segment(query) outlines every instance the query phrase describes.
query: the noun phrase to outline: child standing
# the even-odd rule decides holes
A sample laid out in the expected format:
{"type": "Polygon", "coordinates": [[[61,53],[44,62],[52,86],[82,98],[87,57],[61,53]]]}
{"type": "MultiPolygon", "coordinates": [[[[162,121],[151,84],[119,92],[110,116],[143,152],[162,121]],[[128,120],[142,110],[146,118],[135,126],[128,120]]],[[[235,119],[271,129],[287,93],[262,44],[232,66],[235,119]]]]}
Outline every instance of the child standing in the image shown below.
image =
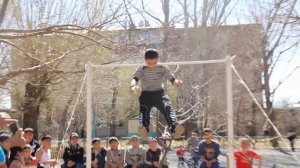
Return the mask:
{"type": "Polygon", "coordinates": [[[288,140],[290,141],[291,149],[293,151],[295,151],[294,142],[295,144],[296,134],[294,130],[290,130],[287,135],[288,140]]]}
{"type": "Polygon", "coordinates": [[[185,159],[184,158],[185,152],[189,150],[188,149],[184,149],[182,144],[181,146],[180,144],[179,149],[176,150],[176,154],[178,158],[178,162],[184,162],[185,159]]]}
{"type": "Polygon", "coordinates": [[[168,95],[165,93],[163,84],[168,80],[177,87],[179,87],[183,84],[180,80],[176,79],[174,75],[167,66],[158,65],[159,58],[158,51],[150,49],[145,52],[145,66],[138,67],[131,82],[131,91],[135,93],[140,89],[137,85],[138,81],[141,81],[141,90],[141,94],[139,98],[140,108],[140,116],[139,118],[140,122],[139,133],[145,140],[148,136],[150,121],[150,112],[152,107],[156,107],[163,115],[169,127],[170,132],[174,134],[174,138],[179,138],[184,131],[183,126],[178,124],[176,115],[172,108],[168,95]]]}
{"type": "Polygon", "coordinates": [[[262,160],[261,156],[257,153],[253,151],[250,149],[251,145],[250,141],[248,139],[244,138],[242,138],[240,142],[240,144],[241,150],[235,151],[234,154],[236,161],[236,167],[239,168],[252,168],[253,162],[254,159],[258,160],[258,168],[261,168],[262,166],[262,160]]]}

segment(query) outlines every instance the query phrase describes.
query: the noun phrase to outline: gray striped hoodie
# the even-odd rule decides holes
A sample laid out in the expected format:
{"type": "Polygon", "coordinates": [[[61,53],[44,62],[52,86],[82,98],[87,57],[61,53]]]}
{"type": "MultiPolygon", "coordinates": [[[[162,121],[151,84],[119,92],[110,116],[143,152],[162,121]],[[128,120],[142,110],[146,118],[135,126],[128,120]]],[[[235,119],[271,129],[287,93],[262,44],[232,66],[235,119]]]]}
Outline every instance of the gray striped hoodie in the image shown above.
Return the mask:
{"type": "Polygon", "coordinates": [[[141,90],[144,91],[156,91],[164,89],[164,88],[163,84],[165,83],[167,79],[171,82],[173,83],[175,80],[175,75],[173,74],[168,66],[161,65],[157,65],[157,66],[153,68],[149,68],[148,66],[141,66],[136,69],[133,79],[134,79],[138,82],[139,81],[141,81],[141,90]]]}

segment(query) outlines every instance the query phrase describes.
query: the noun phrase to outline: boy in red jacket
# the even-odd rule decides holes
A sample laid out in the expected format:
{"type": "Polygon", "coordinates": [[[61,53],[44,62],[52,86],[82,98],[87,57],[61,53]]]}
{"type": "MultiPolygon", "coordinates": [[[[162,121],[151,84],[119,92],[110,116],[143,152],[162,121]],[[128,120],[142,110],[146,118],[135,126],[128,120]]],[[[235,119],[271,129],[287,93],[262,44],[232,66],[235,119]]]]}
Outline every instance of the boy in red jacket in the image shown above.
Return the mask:
{"type": "Polygon", "coordinates": [[[261,168],[262,166],[262,160],[261,155],[257,153],[250,149],[251,145],[249,140],[245,138],[243,138],[242,140],[241,138],[240,144],[241,150],[235,151],[234,154],[236,161],[236,168],[252,168],[253,166],[253,160],[258,160],[258,168],[261,168]]]}

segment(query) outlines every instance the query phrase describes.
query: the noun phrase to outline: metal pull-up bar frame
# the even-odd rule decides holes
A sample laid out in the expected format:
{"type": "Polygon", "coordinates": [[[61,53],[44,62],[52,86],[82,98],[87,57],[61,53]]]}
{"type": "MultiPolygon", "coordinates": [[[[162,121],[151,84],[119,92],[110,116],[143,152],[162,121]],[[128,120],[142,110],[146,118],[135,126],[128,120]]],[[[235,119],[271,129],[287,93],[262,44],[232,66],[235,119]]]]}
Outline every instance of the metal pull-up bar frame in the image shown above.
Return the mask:
{"type": "MultiPolygon", "coordinates": [[[[234,138],[233,111],[232,76],[232,68],[231,70],[232,63],[232,59],[229,55],[225,59],[217,60],[190,61],[177,62],[173,62],[159,63],[159,65],[186,65],[209,64],[214,64],[221,63],[225,64],[226,70],[226,82],[227,116],[227,128],[228,134],[227,134],[229,146],[229,151],[228,156],[229,160],[229,164],[228,164],[230,168],[235,168],[234,161],[233,150],[234,138]]],[[[86,76],[87,84],[86,82],[87,96],[87,108],[86,115],[87,113],[86,128],[87,128],[86,135],[86,159],[87,157],[86,164],[86,168],[91,168],[91,151],[92,143],[91,145],[92,137],[92,68],[95,67],[99,68],[118,67],[137,67],[145,64],[113,64],[93,65],[89,61],[86,65],[86,76]]]]}

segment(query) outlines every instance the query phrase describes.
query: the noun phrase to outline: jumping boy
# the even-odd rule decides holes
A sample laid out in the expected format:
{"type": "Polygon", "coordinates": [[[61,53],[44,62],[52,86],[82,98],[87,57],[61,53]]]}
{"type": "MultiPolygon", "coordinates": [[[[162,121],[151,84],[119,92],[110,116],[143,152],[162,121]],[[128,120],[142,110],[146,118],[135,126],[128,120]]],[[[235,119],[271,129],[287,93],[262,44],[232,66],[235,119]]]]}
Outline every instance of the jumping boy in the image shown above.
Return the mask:
{"type": "Polygon", "coordinates": [[[159,55],[157,51],[152,49],[148,49],[145,53],[145,66],[138,67],[135,73],[131,82],[131,91],[136,94],[140,89],[138,85],[137,87],[138,81],[141,81],[141,94],[139,98],[140,108],[140,115],[139,119],[140,123],[139,132],[140,136],[146,139],[148,136],[150,121],[150,112],[152,107],[156,107],[163,115],[168,125],[170,132],[173,134],[174,138],[179,138],[184,131],[183,126],[178,124],[176,115],[172,108],[168,95],[165,93],[163,84],[165,83],[167,79],[175,86],[179,88],[182,84],[181,80],[176,79],[174,74],[170,70],[167,66],[162,65],[158,65],[159,55]]]}

